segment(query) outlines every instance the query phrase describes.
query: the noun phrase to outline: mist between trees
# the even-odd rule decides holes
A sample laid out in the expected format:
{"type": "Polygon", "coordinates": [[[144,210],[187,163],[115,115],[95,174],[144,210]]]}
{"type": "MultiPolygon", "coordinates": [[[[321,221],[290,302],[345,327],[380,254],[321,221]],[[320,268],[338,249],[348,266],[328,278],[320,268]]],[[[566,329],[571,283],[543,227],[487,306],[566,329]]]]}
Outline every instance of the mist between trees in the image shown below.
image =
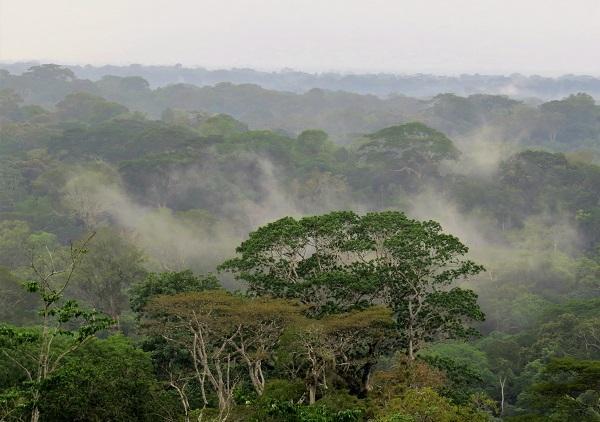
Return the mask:
{"type": "Polygon", "coordinates": [[[76,78],[68,69],[46,64],[19,75],[0,74],[0,310],[1,329],[0,420],[62,420],[114,420],[193,420],[199,416],[224,420],[535,420],[596,420],[598,413],[599,306],[600,168],[596,165],[600,135],[600,108],[586,93],[544,103],[481,94],[464,97],[444,93],[429,99],[372,96],[317,90],[300,95],[247,85],[222,84],[203,88],[180,84],[152,90],[142,78],[107,76],[95,82],[76,78]],[[94,384],[102,393],[96,404],[87,398],[94,384]],[[123,375],[128,368],[136,373],[136,382],[123,375]],[[411,304],[427,310],[424,320],[411,304]],[[440,412],[426,419],[432,406],[440,412]]]}

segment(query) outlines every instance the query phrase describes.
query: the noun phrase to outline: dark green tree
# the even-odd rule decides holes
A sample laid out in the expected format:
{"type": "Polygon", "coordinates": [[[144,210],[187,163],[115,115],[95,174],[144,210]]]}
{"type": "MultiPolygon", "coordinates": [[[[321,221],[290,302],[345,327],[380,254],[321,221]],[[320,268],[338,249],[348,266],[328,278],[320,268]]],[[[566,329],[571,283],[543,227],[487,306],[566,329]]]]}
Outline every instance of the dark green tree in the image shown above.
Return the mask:
{"type": "Polygon", "coordinates": [[[171,295],[188,292],[201,292],[201,291],[218,289],[220,285],[216,277],[213,274],[196,276],[190,269],[178,272],[149,273],[144,280],[134,285],[129,292],[130,300],[130,304],[133,311],[140,312],[151,298],[162,295],[171,295]]]}
{"type": "Polygon", "coordinates": [[[538,379],[525,394],[524,400],[535,412],[551,421],[581,422],[590,422],[600,420],[600,361],[588,360],[579,360],[572,358],[563,358],[550,361],[544,368],[538,379]]]}
{"type": "Polygon", "coordinates": [[[233,272],[237,278],[246,282],[251,294],[298,299],[309,308],[313,316],[347,311],[366,307],[377,302],[383,302],[393,310],[403,346],[410,359],[414,359],[416,351],[425,343],[436,339],[454,337],[467,337],[474,332],[466,323],[472,320],[483,320],[484,316],[477,304],[477,296],[473,291],[451,286],[458,280],[481,272],[483,267],[463,257],[469,250],[456,237],[443,233],[441,226],[433,221],[422,222],[410,219],[400,212],[388,211],[360,216],[352,212],[334,212],[325,215],[295,219],[287,217],[261,227],[236,249],[239,256],[223,263],[219,269],[233,272]]]}
{"type": "Polygon", "coordinates": [[[99,123],[105,121],[122,114],[126,113],[128,109],[120,104],[107,101],[103,98],[88,93],[81,92],[70,94],[56,105],[59,117],[66,120],[75,120],[92,123],[99,123]]]}
{"type": "Polygon", "coordinates": [[[386,128],[367,136],[368,140],[357,149],[360,162],[375,171],[374,175],[382,185],[400,184],[412,189],[416,188],[423,179],[439,176],[439,164],[445,160],[457,160],[460,153],[451,140],[442,133],[419,122],[415,122],[386,128]]]}
{"type": "Polygon", "coordinates": [[[78,421],[154,421],[176,415],[177,400],[168,396],[154,375],[152,363],[149,355],[133,346],[129,340],[122,336],[113,336],[105,340],[95,340],[85,345],[66,359],[64,365],[41,385],[40,411],[44,421],[63,421],[67,420],[78,421]]]}
{"type": "Polygon", "coordinates": [[[86,257],[79,266],[74,276],[72,292],[80,299],[91,305],[98,310],[111,316],[116,322],[117,327],[120,327],[120,318],[122,313],[129,309],[129,298],[127,292],[132,285],[141,282],[147,274],[143,267],[143,256],[140,250],[123,238],[114,230],[103,228],[98,231],[86,257]]]}

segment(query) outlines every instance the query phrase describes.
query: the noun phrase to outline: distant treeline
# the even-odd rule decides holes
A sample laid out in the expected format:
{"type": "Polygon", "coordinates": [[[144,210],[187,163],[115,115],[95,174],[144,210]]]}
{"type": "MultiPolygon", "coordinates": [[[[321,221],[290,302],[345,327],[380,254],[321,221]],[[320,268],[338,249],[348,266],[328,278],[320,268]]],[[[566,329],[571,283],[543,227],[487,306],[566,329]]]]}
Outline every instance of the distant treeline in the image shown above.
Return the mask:
{"type": "Polygon", "coordinates": [[[372,95],[364,95],[343,91],[334,91],[315,88],[303,94],[267,89],[255,84],[234,84],[226,82],[201,87],[187,83],[180,83],[153,89],[148,81],[140,76],[121,76],[107,75],[96,81],[81,79],[70,69],[53,64],[32,67],[19,75],[0,69],[0,90],[8,90],[18,95],[26,104],[52,108],[67,96],[76,93],[87,93],[124,105],[132,111],[144,113],[151,118],[161,118],[169,110],[199,111],[211,114],[225,113],[247,124],[252,129],[266,129],[294,137],[307,128],[324,129],[336,143],[350,144],[359,135],[400,123],[420,121],[452,137],[458,142],[475,138],[505,143],[517,143],[529,147],[541,147],[558,151],[571,151],[584,148],[596,150],[600,136],[600,108],[589,93],[577,93],[562,99],[536,104],[501,95],[475,94],[466,97],[448,93],[441,93],[427,100],[398,95],[383,99],[372,95]]]}
{"type": "MultiPolygon", "coordinates": [[[[363,94],[370,94],[384,97],[395,94],[417,97],[431,97],[443,91],[459,95],[485,94],[508,95],[521,98],[537,98],[543,100],[555,99],[579,92],[586,92],[595,97],[600,96],[600,78],[586,75],[565,75],[554,78],[535,75],[527,76],[519,74],[499,75],[463,74],[457,76],[449,76],[425,74],[392,74],[388,73],[368,74],[357,74],[332,72],[318,73],[309,73],[290,69],[268,72],[245,68],[221,69],[210,70],[202,67],[185,67],[180,64],[169,66],[146,66],[138,64],[133,64],[126,66],[104,65],[105,66],[77,65],[66,66],[79,78],[84,79],[98,80],[107,75],[124,77],[133,76],[140,76],[147,80],[152,87],[160,87],[172,84],[183,83],[205,86],[225,82],[237,84],[257,84],[264,88],[301,93],[306,92],[314,88],[363,94]]],[[[35,62],[1,63],[0,68],[19,74],[31,67],[40,64],[35,62]]]]}

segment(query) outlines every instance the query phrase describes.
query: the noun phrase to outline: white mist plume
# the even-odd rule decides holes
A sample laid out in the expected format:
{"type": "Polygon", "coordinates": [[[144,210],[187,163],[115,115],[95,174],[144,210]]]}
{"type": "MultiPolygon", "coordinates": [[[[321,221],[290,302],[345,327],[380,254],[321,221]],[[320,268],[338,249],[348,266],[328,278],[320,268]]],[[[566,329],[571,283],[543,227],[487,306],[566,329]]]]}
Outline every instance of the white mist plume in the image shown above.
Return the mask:
{"type": "MultiPolygon", "coordinates": [[[[64,189],[68,204],[89,226],[93,227],[107,220],[116,226],[149,256],[151,268],[174,270],[189,268],[200,271],[212,270],[223,260],[234,255],[235,247],[246,238],[249,232],[271,221],[287,216],[297,217],[340,209],[362,208],[351,204],[350,196],[344,181],[334,176],[321,174],[309,179],[308,183],[296,185],[286,191],[281,182],[283,176],[269,160],[257,156],[247,155],[244,160],[252,162],[256,171],[253,177],[234,178],[225,190],[230,197],[220,204],[220,214],[212,216],[201,210],[176,212],[164,206],[144,205],[133,199],[123,188],[118,178],[98,177],[101,171],[108,172],[107,163],[94,164],[87,168],[79,168],[73,172],[64,189]],[[250,197],[247,192],[255,192],[250,197]]],[[[213,167],[192,166],[186,169],[170,172],[166,181],[169,195],[185,195],[192,188],[213,183],[224,174],[213,167]]]]}

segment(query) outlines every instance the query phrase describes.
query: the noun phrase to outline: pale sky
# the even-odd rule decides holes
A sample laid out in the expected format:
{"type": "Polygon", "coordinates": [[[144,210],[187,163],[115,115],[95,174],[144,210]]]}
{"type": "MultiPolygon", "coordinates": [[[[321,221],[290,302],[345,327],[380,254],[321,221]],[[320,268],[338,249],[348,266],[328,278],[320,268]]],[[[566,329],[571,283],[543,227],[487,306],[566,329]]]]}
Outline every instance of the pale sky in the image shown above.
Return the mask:
{"type": "Polygon", "coordinates": [[[600,75],[600,0],[0,0],[0,61],[34,60],[70,64],[177,64],[212,68],[247,67],[268,70],[287,68],[310,71],[337,71],[453,74],[460,73],[513,73],[555,75],[567,73],[600,75]]]}

